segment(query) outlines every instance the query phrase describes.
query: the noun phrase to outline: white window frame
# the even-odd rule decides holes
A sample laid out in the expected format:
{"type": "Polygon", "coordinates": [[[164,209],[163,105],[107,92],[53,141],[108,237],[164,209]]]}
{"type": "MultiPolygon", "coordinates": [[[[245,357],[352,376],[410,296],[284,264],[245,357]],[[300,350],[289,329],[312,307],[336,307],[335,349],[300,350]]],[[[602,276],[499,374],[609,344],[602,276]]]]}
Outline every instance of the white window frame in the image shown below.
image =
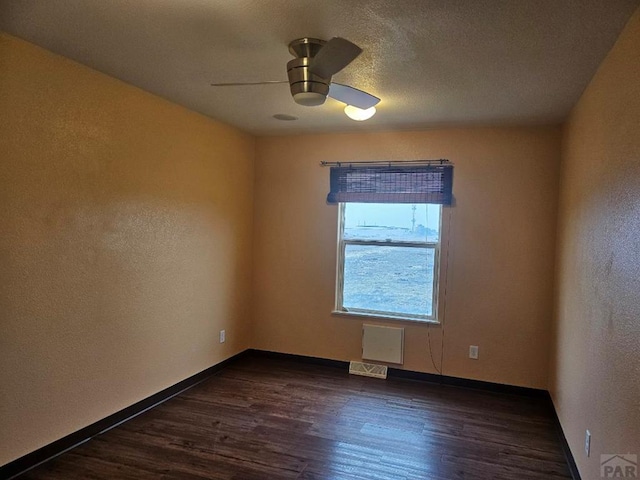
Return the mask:
{"type": "Polygon", "coordinates": [[[360,240],[344,239],[344,220],[346,203],[338,203],[338,230],[336,278],[336,285],[334,314],[395,320],[401,320],[428,323],[439,323],[438,316],[438,304],[440,277],[440,258],[442,239],[443,208],[440,204],[439,233],[437,242],[378,241],[374,240],[360,240]],[[432,297],[432,316],[403,313],[398,313],[364,309],[345,308],[343,304],[345,255],[347,245],[362,245],[408,247],[430,249],[434,249],[434,264],[432,297]]]}

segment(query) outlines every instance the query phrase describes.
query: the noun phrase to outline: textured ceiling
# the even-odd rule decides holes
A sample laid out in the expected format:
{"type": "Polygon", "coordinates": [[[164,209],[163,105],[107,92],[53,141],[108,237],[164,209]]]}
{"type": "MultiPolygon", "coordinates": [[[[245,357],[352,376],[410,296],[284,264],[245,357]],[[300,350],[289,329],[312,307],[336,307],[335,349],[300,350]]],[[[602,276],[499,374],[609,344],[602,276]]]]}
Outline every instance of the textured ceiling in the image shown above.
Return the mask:
{"type": "Polygon", "coordinates": [[[199,112],[257,134],[384,128],[409,128],[451,125],[550,123],[562,120],[574,105],[640,0],[227,0],[0,0],[0,29],[199,112]],[[209,83],[272,80],[285,80],[289,40],[306,36],[328,39],[339,35],[363,47],[364,53],[333,79],[367,91],[381,98],[376,117],[360,124],[346,118],[339,102],[330,99],[321,107],[304,107],[294,104],[286,84],[238,87],[212,87],[209,83]],[[271,118],[278,113],[298,116],[298,121],[285,122],[271,118]]]}

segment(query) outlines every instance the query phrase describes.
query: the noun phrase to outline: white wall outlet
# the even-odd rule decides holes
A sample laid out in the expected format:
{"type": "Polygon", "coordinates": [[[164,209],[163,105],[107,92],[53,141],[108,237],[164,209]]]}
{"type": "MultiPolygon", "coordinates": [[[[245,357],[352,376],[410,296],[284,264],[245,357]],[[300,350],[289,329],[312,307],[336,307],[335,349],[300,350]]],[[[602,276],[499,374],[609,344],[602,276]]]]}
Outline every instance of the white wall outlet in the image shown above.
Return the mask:
{"type": "Polygon", "coordinates": [[[590,448],[591,434],[589,430],[586,430],[585,439],[585,452],[588,458],[590,455],[590,448]]]}
{"type": "Polygon", "coordinates": [[[219,342],[221,343],[225,343],[226,339],[226,334],[225,330],[221,330],[219,334],[219,342]]]}
{"type": "Polygon", "coordinates": [[[474,345],[470,345],[469,348],[469,358],[474,359],[478,359],[479,349],[479,347],[474,345]]]}

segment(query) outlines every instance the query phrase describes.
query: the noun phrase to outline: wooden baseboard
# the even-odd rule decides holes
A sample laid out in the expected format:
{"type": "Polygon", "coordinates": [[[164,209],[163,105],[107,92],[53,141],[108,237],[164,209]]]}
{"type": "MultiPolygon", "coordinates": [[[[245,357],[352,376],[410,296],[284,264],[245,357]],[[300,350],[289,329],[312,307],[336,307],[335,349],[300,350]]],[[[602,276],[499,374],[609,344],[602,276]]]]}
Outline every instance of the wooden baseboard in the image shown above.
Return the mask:
{"type": "Polygon", "coordinates": [[[545,390],[528,387],[517,386],[492,382],[448,376],[436,374],[411,371],[392,368],[389,368],[388,375],[392,378],[396,378],[442,384],[443,385],[482,390],[505,394],[533,397],[547,397],[549,393],[545,390]]]}
{"type": "Polygon", "coordinates": [[[248,356],[292,361],[309,364],[318,365],[336,368],[348,368],[349,362],[316,357],[307,356],[285,353],[262,350],[254,349],[250,349],[246,352],[248,356]]]}
{"type": "MultiPolygon", "coordinates": [[[[502,384],[484,381],[468,379],[435,374],[404,370],[390,367],[388,370],[388,377],[454,386],[465,388],[479,389],[501,393],[535,397],[541,397],[548,398],[548,393],[546,390],[502,384]]],[[[305,363],[348,369],[349,362],[345,361],[335,360],[262,350],[251,349],[247,353],[252,356],[259,356],[268,358],[283,359],[287,359],[305,363]]]]}
{"type": "Polygon", "coordinates": [[[553,415],[557,433],[560,440],[563,452],[570,472],[573,480],[582,480],[574,457],[572,453],[563,430],[558,416],[553,403],[551,396],[549,394],[549,402],[551,405],[552,413],[553,415]]]}
{"type": "Polygon", "coordinates": [[[51,459],[128,420],[188,389],[205,380],[219,371],[229,364],[248,354],[250,350],[246,350],[230,358],[169,387],[113,414],[34,451],[0,467],[0,479],[10,479],[23,473],[46,461],[51,459]]]}

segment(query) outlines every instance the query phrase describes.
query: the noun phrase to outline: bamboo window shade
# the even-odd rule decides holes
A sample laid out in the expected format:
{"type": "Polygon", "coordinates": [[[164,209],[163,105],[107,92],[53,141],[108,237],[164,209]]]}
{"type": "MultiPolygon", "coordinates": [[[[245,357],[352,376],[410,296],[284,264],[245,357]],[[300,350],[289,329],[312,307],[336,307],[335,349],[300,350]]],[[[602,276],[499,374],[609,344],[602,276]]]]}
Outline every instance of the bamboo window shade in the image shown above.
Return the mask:
{"type": "Polygon", "coordinates": [[[360,166],[356,164],[349,164],[332,166],[330,172],[330,191],[327,197],[327,203],[332,204],[347,202],[370,203],[426,203],[448,205],[452,204],[453,165],[444,160],[439,164],[410,164],[404,165],[400,162],[378,165],[369,164],[360,166]]]}

